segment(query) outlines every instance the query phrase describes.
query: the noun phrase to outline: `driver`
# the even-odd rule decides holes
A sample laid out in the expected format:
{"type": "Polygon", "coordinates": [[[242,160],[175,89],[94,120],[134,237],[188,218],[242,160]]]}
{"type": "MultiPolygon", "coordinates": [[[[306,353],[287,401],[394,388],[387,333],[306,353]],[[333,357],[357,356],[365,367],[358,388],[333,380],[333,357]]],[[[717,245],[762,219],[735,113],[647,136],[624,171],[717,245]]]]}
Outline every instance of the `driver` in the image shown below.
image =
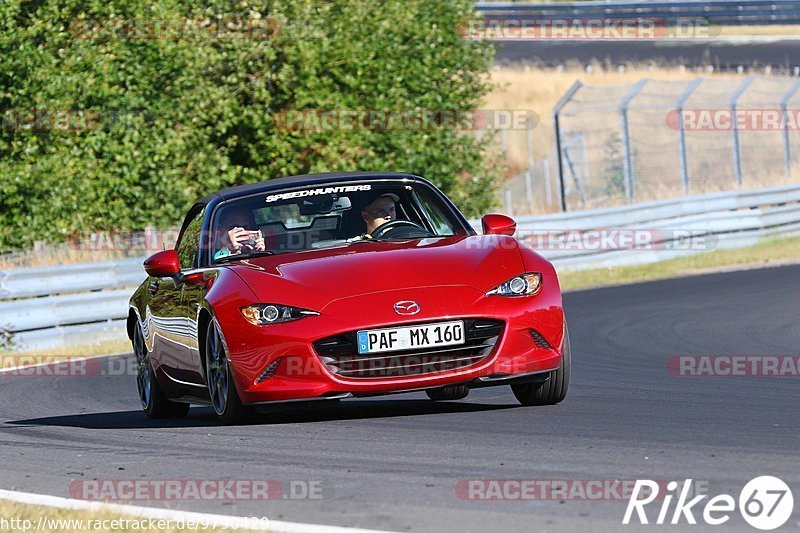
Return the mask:
{"type": "Polygon", "coordinates": [[[234,210],[224,218],[224,222],[220,224],[220,228],[227,228],[220,237],[220,248],[214,255],[215,260],[223,257],[256,251],[265,251],[265,245],[264,238],[260,230],[248,230],[247,227],[255,227],[254,221],[251,215],[245,210],[234,210]]]}
{"type": "Polygon", "coordinates": [[[361,235],[359,239],[372,239],[371,234],[379,227],[387,223],[397,219],[396,212],[396,202],[400,201],[398,195],[391,193],[384,193],[376,198],[362,210],[361,216],[366,225],[366,233],[361,235]]]}

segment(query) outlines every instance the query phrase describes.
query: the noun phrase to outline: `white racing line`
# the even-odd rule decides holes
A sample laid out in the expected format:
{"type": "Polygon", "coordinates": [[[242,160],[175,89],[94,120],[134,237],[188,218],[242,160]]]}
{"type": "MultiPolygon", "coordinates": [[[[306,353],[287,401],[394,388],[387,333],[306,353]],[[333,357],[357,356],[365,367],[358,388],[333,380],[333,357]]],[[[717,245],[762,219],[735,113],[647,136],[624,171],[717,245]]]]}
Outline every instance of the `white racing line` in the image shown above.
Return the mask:
{"type": "Polygon", "coordinates": [[[4,490],[0,489],[0,499],[29,505],[95,512],[105,512],[151,519],[188,522],[192,521],[199,524],[209,524],[211,527],[268,531],[276,533],[388,533],[384,530],[374,530],[336,526],[278,521],[233,516],[202,513],[128,505],[107,503],[4,490]]]}
{"type": "MultiPolygon", "coordinates": [[[[10,501],[22,504],[92,512],[105,512],[150,519],[190,522],[205,524],[223,529],[227,528],[266,531],[277,533],[387,533],[387,531],[305,523],[265,520],[254,518],[193,512],[83,500],[0,489],[0,500],[10,501]]],[[[38,364],[9,367],[0,369],[0,374],[16,372],[62,363],[66,361],[53,361],[38,364]]],[[[85,357],[68,360],[73,362],[120,356],[125,354],[111,354],[107,355],[85,357]]]]}

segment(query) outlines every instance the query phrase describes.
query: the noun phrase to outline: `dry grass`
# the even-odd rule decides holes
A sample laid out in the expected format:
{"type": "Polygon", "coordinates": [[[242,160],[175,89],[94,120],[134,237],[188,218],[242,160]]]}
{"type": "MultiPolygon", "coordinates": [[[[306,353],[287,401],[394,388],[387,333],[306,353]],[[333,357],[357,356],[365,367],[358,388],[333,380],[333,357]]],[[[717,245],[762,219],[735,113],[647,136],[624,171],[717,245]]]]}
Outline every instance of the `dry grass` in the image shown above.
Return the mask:
{"type": "Polygon", "coordinates": [[[3,358],[4,366],[11,366],[10,362],[16,359],[29,363],[36,358],[43,358],[42,360],[48,362],[52,360],[66,360],[93,356],[112,355],[124,353],[129,353],[132,351],[131,342],[126,338],[116,340],[76,346],[54,348],[38,350],[8,350],[4,351],[0,350],[0,357],[3,358]]]}
{"type": "MultiPolygon", "coordinates": [[[[635,202],[679,196],[683,194],[680,177],[678,132],[667,120],[678,98],[690,80],[702,75],[706,79],[687,104],[690,109],[726,109],[728,96],[747,74],[690,71],[684,68],[635,67],[614,68],[596,64],[587,68],[578,66],[559,69],[546,69],[529,66],[493,69],[491,78],[496,87],[483,104],[486,109],[535,111],[540,120],[532,133],[533,177],[534,196],[528,201],[524,182],[520,179],[508,182],[514,215],[557,211],[557,163],[552,109],[577,79],[585,85],[562,117],[562,138],[580,138],[582,148],[573,148],[572,154],[589,200],[585,207],[609,207],[626,203],[620,184],[610,187],[609,174],[621,173],[622,159],[620,101],[631,85],[644,78],[651,80],[633,103],[629,113],[636,187],[635,202]],[[547,172],[550,176],[551,199],[547,203],[544,193],[547,172]]],[[[691,195],[736,189],[731,131],[686,131],[691,195]]],[[[740,135],[744,175],[742,188],[758,188],[798,182],[800,175],[786,173],[783,167],[783,145],[779,131],[742,131],[740,135]]],[[[770,109],[764,102],[778,102],[793,80],[782,76],[763,76],[741,97],[741,108],[770,109]]],[[[498,136],[506,154],[506,176],[510,178],[521,174],[529,165],[527,134],[525,130],[507,130],[498,136]]],[[[571,206],[578,205],[577,189],[573,186],[569,198],[571,206]]],[[[792,132],[796,155],[800,134],[792,132]]]]}
{"type": "MultiPolygon", "coordinates": [[[[103,533],[130,532],[146,532],[157,531],[161,533],[176,533],[184,531],[207,531],[212,532],[237,531],[237,529],[226,529],[198,527],[193,529],[179,528],[175,521],[162,524],[170,527],[154,529],[149,527],[148,519],[109,511],[81,511],[21,504],[0,500],[0,531],[37,531],[37,533],[63,533],[77,531],[89,531],[103,533]],[[129,522],[120,522],[125,519],[129,522]]],[[[154,525],[158,526],[157,520],[154,525]]]]}
{"type": "Polygon", "coordinates": [[[729,36],[791,36],[795,37],[798,32],[798,26],[792,25],[770,25],[766,26],[732,26],[710,27],[711,35],[718,35],[722,37],[729,36]]]}
{"type": "Polygon", "coordinates": [[[90,262],[97,262],[142,256],[147,252],[140,251],[110,250],[80,250],[65,244],[49,244],[37,250],[21,250],[0,254],[0,270],[79,263],[90,262]]]}
{"type": "MultiPolygon", "coordinates": [[[[689,81],[701,75],[714,79],[734,79],[744,77],[729,73],[698,72],[683,68],[672,69],[646,66],[636,66],[619,68],[594,64],[588,69],[577,65],[561,69],[549,69],[526,66],[510,68],[494,68],[491,73],[491,81],[497,87],[485,98],[484,109],[529,110],[538,114],[539,122],[534,131],[534,158],[539,159],[545,156],[552,156],[554,145],[552,111],[556,104],[574,83],[579,80],[585,85],[626,86],[645,78],[670,81],[689,81]]],[[[527,166],[526,132],[522,131],[507,131],[505,135],[507,150],[509,175],[517,175],[527,166]]]]}

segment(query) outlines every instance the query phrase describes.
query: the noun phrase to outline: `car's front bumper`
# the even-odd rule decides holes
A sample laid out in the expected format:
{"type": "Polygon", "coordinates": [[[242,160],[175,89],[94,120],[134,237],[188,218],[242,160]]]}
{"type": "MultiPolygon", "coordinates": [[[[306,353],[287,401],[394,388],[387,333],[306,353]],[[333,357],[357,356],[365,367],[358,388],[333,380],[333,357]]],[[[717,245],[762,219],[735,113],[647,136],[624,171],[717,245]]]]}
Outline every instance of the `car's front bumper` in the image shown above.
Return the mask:
{"type": "Polygon", "coordinates": [[[225,335],[238,392],[245,404],[386,394],[461,384],[473,387],[510,384],[512,379],[537,380],[561,365],[564,319],[558,283],[554,278],[545,283],[540,293],[532,297],[508,298],[496,296],[487,297],[475,289],[462,286],[424,288],[416,291],[390,291],[341,300],[326,307],[319,315],[280,325],[243,327],[237,324],[235,337],[225,335]],[[465,367],[455,367],[436,372],[382,377],[355,378],[338,375],[325,364],[313,343],[330,336],[352,331],[415,323],[432,323],[458,319],[487,319],[503,321],[503,331],[490,353],[484,359],[465,367]],[[400,317],[392,311],[394,302],[409,299],[418,301],[422,311],[413,317],[400,317]],[[451,313],[455,309],[464,309],[466,313],[451,313]]]}

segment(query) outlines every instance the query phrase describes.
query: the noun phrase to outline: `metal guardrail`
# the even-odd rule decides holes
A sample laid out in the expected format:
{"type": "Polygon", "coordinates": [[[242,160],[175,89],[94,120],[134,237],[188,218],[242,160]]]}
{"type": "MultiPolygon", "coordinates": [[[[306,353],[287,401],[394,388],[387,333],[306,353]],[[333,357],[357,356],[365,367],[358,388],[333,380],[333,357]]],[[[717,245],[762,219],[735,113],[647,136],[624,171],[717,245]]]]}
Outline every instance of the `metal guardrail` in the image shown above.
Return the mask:
{"type": "MultiPolygon", "coordinates": [[[[681,239],[671,230],[683,230],[709,237],[715,248],[741,247],[753,244],[767,235],[800,233],[800,185],[755,190],[723,192],[602,209],[517,218],[518,238],[534,242],[537,235],[582,234],[587,231],[627,229],[650,231],[664,238],[649,249],[620,248],[574,249],[545,248],[537,250],[553,262],[560,271],[650,263],[701,252],[702,250],[673,246],[675,239],[681,239]]],[[[37,349],[125,338],[125,319],[127,315],[127,303],[134,286],[145,278],[141,266],[143,258],[108,262],[0,271],[0,327],[10,326],[16,346],[23,349],[37,349]]],[[[480,221],[474,221],[473,226],[480,229],[480,221]]]]}
{"type": "Polygon", "coordinates": [[[49,267],[19,269],[0,271],[0,300],[34,297],[77,292],[101,290],[133,286],[141,282],[145,277],[142,267],[142,258],[49,267]]]}
{"type": "Polygon", "coordinates": [[[22,332],[14,335],[15,348],[26,350],[44,350],[52,348],[86,345],[87,341],[98,342],[121,340],[128,338],[125,330],[126,321],[123,319],[69,326],[58,326],[50,328],[22,332]]]}
{"type": "Polygon", "coordinates": [[[709,249],[742,247],[753,244],[761,238],[778,234],[792,234],[800,231],[800,184],[748,191],[733,191],[643,203],[621,207],[550,215],[517,218],[518,237],[533,244],[542,236],[548,237],[544,242],[555,242],[557,246],[539,251],[552,261],[560,271],[645,264],[696,254],[709,249]],[[590,249],[571,246],[567,240],[559,240],[559,235],[569,235],[580,240],[581,235],[599,230],[609,233],[618,230],[649,233],[652,238],[647,247],[636,249],[632,246],[590,249]],[[708,248],[692,246],[687,240],[702,240],[708,248]]]}
{"type": "Polygon", "coordinates": [[[127,304],[132,294],[132,290],[110,290],[106,291],[51,296],[0,302],[0,325],[7,327],[16,332],[20,332],[55,327],[106,321],[110,318],[124,318],[127,314],[127,304]]]}
{"type": "Polygon", "coordinates": [[[682,197],[609,208],[587,210],[538,216],[534,215],[515,218],[519,228],[534,227],[542,222],[550,224],[549,229],[581,229],[619,227],[635,224],[649,223],[696,215],[709,216],[714,213],[735,210],[749,209],[755,206],[778,205],[800,202],[800,185],[789,185],[770,188],[740,191],[729,191],[700,195],[682,197]]]}
{"type": "Polygon", "coordinates": [[[722,25],[745,25],[800,24],[800,1],[790,0],[708,1],[662,1],[641,2],[604,2],[550,3],[546,4],[515,2],[477,2],[476,9],[488,19],[503,19],[511,16],[540,20],[557,20],[561,19],[580,20],[603,18],[630,19],[655,19],[669,21],[680,19],[702,19],[711,24],[722,25]]]}

